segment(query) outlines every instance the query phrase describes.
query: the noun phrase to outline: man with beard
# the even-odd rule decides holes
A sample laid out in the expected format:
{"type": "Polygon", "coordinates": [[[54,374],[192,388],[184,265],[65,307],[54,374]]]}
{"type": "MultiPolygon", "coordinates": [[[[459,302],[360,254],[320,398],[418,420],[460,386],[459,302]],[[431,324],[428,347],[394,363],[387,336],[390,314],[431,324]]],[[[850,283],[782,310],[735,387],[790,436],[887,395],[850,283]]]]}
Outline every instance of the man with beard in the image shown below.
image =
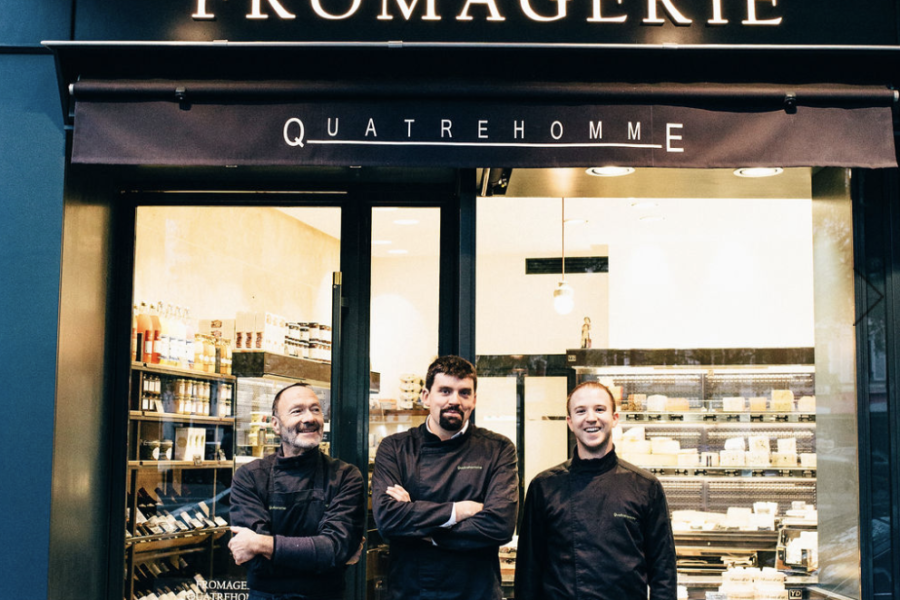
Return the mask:
{"type": "Polygon", "coordinates": [[[677,596],[675,548],[667,504],[661,484],[652,474],[617,458],[612,440],[612,432],[619,420],[613,397],[608,388],[597,382],[584,382],[569,395],[567,423],[576,440],[575,452],[571,460],[538,474],[530,484],[526,497],[516,556],[515,600],[601,600],[646,599],[653,600],[674,600],[677,596]]]}
{"type": "Polygon", "coordinates": [[[319,398],[308,385],[300,383],[288,386],[276,394],[272,409],[272,428],[281,438],[281,445],[275,453],[242,466],[234,474],[231,493],[232,538],[228,545],[237,564],[248,564],[248,583],[250,600],[338,600],[343,598],[345,565],[357,561],[361,550],[366,516],[366,501],[362,477],[358,468],[320,452],[319,447],[324,431],[324,418],[319,398]]]}
{"type": "Polygon", "coordinates": [[[510,540],[515,528],[518,499],[518,482],[515,447],[507,438],[477,426],[469,420],[476,402],[477,376],[473,364],[459,357],[443,356],[434,361],[428,369],[422,399],[429,412],[426,422],[419,427],[384,438],[377,451],[372,482],[374,518],[379,531],[390,543],[388,597],[394,600],[414,600],[439,597],[446,600],[499,600],[501,596],[498,548],[510,540]]]}

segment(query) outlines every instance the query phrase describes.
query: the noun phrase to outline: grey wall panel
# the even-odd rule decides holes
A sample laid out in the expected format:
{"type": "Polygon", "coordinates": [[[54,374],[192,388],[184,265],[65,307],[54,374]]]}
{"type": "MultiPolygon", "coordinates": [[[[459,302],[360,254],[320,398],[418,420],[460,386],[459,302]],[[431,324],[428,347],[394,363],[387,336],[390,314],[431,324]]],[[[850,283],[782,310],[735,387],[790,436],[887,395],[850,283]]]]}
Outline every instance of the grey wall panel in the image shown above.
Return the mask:
{"type": "Polygon", "coordinates": [[[2,594],[3,598],[46,598],[49,532],[52,438],[54,407],[63,180],[65,145],[53,60],[50,56],[0,54],[0,411],[0,435],[3,457],[0,461],[0,523],[4,543],[0,547],[0,562],[3,566],[2,594]]]}
{"type": "Polygon", "coordinates": [[[98,195],[87,186],[73,186],[70,181],[66,191],[60,288],[58,379],[53,465],[49,594],[49,598],[102,598],[106,596],[109,526],[110,463],[109,438],[110,413],[108,388],[109,372],[107,365],[107,302],[111,263],[111,225],[109,204],[93,199],[98,195]]]}
{"type": "Polygon", "coordinates": [[[0,46],[12,46],[39,47],[42,40],[69,40],[71,36],[71,25],[74,0],[0,0],[0,46]]]}

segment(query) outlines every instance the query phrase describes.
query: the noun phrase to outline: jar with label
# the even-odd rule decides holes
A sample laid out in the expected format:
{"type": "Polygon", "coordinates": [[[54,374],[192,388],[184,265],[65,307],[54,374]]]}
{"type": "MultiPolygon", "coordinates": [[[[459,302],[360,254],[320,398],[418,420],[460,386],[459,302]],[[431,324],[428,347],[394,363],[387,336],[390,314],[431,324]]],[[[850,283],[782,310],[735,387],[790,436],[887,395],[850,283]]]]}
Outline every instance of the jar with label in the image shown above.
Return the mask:
{"type": "Polygon", "coordinates": [[[320,338],[320,331],[318,323],[308,323],[309,331],[309,339],[312,343],[312,341],[318,341],[320,338]]]}
{"type": "Polygon", "coordinates": [[[142,460],[159,460],[160,454],[160,440],[141,440],[139,458],[142,460]]]}
{"type": "Polygon", "coordinates": [[[322,325],[320,328],[321,335],[321,339],[325,342],[331,343],[332,339],[332,328],[326,325],[322,325]]]}
{"type": "Polygon", "coordinates": [[[309,324],[305,323],[301,323],[299,327],[299,340],[302,342],[309,342],[310,338],[309,329],[309,324]]]}

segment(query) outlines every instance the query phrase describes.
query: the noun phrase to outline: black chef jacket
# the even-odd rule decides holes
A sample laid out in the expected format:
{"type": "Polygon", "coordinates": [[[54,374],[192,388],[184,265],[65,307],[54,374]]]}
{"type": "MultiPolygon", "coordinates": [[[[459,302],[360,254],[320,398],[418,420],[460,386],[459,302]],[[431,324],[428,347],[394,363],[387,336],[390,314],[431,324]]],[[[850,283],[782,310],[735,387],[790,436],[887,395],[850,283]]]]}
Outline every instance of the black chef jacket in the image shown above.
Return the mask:
{"type": "Polygon", "coordinates": [[[248,563],[248,585],[251,590],[280,594],[291,593],[316,598],[337,598],[343,594],[345,562],[359,549],[364,532],[366,501],[362,477],[357,467],[314,450],[297,457],[284,457],[280,447],[276,453],[242,466],[235,472],[232,483],[230,516],[232,525],[246,527],[258,533],[273,536],[273,512],[278,510],[274,524],[284,515],[302,514],[304,507],[292,513],[290,507],[272,497],[291,498],[299,504],[315,497],[324,516],[311,523],[312,532],[302,535],[282,535],[274,531],[274,552],[271,560],[258,555],[248,563]]]}
{"type": "Polygon", "coordinates": [[[374,517],[380,533],[390,541],[389,597],[395,600],[499,600],[501,596],[500,584],[499,547],[510,540],[515,528],[518,499],[518,482],[515,447],[507,438],[476,426],[470,422],[465,433],[443,442],[424,425],[383,439],[376,455],[372,484],[374,517]],[[441,528],[450,520],[453,502],[468,500],[484,503],[483,511],[448,528],[441,528]],[[385,493],[387,486],[400,484],[410,495],[412,502],[397,502],[385,493]]]}
{"type": "Polygon", "coordinates": [[[601,459],[580,460],[576,451],[573,459],[543,472],[534,478],[527,492],[516,557],[515,598],[519,600],[646,600],[649,586],[651,600],[674,600],[677,596],[675,547],[667,505],[662,486],[656,477],[644,470],[617,458],[614,450],[601,459]]]}

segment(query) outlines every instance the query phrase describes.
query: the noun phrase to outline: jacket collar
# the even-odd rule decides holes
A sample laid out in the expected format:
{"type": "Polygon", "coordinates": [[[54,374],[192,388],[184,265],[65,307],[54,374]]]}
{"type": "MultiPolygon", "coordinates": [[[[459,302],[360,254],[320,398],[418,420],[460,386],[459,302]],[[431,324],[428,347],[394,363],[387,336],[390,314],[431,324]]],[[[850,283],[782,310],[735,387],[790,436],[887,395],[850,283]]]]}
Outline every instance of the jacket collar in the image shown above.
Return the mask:
{"type": "Polygon", "coordinates": [[[284,457],[283,450],[280,446],[276,451],[274,455],[275,464],[280,468],[305,468],[315,465],[316,460],[320,454],[320,450],[316,448],[309,450],[298,456],[284,457]]]}
{"type": "Polygon", "coordinates": [[[477,427],[469,420],[463,430],[456,434],[448,440],[443,441],[436,435],[430,432],[426,422],[419,426],[420,431],[422,435],[424,443],[429,446],[449,449],[458,447],[471,437],[472,433],[477,427]]]}
{"type": "Polygon", "coordinates": [[[577,445],[573,451],[573,456],[571,460],[570,471],[581,473],[602,474],[614,468],[618,464],[618,460],[614,447],[608,454],[601,458],[597,459],[582,459],[578,454],[577,445]]]}

